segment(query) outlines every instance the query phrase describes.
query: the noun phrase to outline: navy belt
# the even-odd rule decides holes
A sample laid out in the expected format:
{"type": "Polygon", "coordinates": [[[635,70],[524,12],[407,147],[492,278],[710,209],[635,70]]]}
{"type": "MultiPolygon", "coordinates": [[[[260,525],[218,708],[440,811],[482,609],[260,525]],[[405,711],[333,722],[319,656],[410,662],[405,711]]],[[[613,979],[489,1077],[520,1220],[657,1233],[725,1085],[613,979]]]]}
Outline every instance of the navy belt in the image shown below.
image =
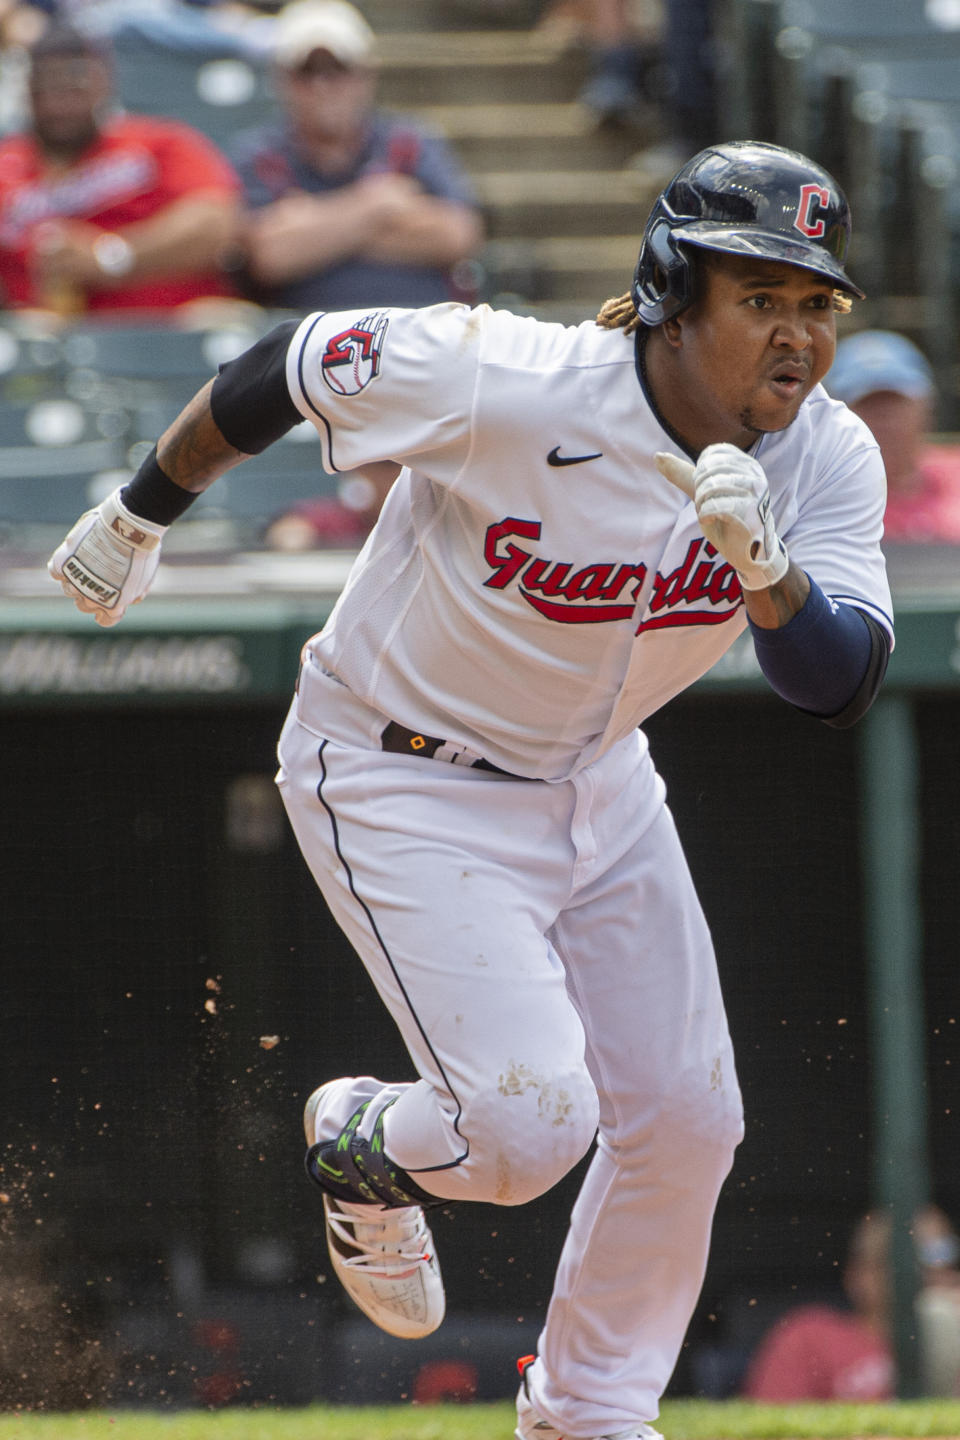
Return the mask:
{"type": "MultiPolygon", "coordinates": [[[[423,758],[434,758],[437,750],[446,743],[443,739],[433,737],[411,730],[391,721],[386,725],[381,735],[381,749],[386,752],[419,756],[423,758]]],[[[478,768],[514,779],[527,778],[516,776],[481,757],[470,761],[470,768],[478,768]]]]}

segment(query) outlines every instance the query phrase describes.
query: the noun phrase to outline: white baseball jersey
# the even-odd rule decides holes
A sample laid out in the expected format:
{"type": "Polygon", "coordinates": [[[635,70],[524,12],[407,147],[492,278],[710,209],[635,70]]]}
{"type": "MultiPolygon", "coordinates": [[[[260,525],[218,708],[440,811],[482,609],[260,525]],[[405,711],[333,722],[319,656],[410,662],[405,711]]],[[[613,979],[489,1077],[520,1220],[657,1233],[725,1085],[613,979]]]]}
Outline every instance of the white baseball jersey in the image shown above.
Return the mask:
{"type": "MultiPolygon", "coordinates": [[[[288,349],[287,378],[293,400],[322,436],[326,466],[340,472],[389,458],[405,465],[326,625],[308,644],[316,659],[386,718],[467,747],[514,774],[563,780],[591,762],[710,668],[747,624],[737,576],[703,537],[693,504],[662,477],[652,461],[656,450],[679,450],[651,407],[638,374],[635,339],[588,322],[570,328],[502,312],[450,304],[415,310],[314,314],[301,323],[288,349]]],[[[865,425],[817,386],[788,430],[762,436],[753,450],[767,474],[776,524],[791,556],[832,598],[860,606],[892,632],[890,597],[880,545],[886,485],[878,449],[865,425]]]]}

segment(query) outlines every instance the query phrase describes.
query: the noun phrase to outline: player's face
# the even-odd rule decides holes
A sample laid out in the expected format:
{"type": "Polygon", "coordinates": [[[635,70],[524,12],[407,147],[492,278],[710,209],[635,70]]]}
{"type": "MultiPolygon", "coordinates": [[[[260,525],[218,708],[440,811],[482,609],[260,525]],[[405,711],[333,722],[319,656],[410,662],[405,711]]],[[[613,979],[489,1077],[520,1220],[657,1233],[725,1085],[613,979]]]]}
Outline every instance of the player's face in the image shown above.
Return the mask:
{"type": "Polygon", "coordinates": [[[698,267],[701,298],[675,321],[681,340],[678,356],[686,401],[697,418],[700,444],[722,440],[749,446],[759,433],[781,431],[793,422],[804,399],[828,371],[835,355],[836,331],[832,284],[794,265],[743,257],[700,252],[707,260],[698,267]]]}

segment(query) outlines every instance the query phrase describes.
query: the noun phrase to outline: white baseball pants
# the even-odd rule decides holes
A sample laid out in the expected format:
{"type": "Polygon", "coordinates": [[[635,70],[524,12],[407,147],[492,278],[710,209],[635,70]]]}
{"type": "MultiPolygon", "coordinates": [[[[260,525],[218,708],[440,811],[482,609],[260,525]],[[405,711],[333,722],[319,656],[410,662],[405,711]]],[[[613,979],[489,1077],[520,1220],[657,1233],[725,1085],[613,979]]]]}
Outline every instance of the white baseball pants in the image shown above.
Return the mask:
{"type": "MultiPolygon", "coordinates": [[[[567,1436],[593,1436],[655,1419],[702,1285],[715,1202],[743,1129],[741,1103],[711,941],[663,794],[640,731],[567,782],[524,781],[437,760],[385,753],[375,746],[387,721],[314,666],[307,666],[280,740],[278,781],[299,845],[335,918],[356,949],[401,1032],[421,1079],[404,1089],[385,1117],[385,1149],[425,1190],[444,1198],[518,1205],[549,1189],[586,1153],[599,1126],[597,1148],[575,1206],[530,1384],[536,1409],[567,1436]]],[[[360,1076],[355,1102],[399,1087],[360,1076]]]]}

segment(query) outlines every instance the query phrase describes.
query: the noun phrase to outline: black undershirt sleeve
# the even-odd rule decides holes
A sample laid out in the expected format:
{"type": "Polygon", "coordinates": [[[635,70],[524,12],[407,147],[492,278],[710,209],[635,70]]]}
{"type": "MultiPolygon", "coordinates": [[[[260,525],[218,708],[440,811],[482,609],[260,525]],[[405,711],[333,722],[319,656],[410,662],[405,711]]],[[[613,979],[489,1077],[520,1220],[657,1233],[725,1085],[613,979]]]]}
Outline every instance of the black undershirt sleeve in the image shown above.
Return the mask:
{"type": "Polygon", "coordinates": [[[278,440],[304,418],[291,399],[286,379],[286,356],[292,338],[300,323],[296,318],[282,322],[237,358],[222,365],[210,393],[211,412],[216,425],[227,442],[243,454],[256,455],[278,440]]]}

